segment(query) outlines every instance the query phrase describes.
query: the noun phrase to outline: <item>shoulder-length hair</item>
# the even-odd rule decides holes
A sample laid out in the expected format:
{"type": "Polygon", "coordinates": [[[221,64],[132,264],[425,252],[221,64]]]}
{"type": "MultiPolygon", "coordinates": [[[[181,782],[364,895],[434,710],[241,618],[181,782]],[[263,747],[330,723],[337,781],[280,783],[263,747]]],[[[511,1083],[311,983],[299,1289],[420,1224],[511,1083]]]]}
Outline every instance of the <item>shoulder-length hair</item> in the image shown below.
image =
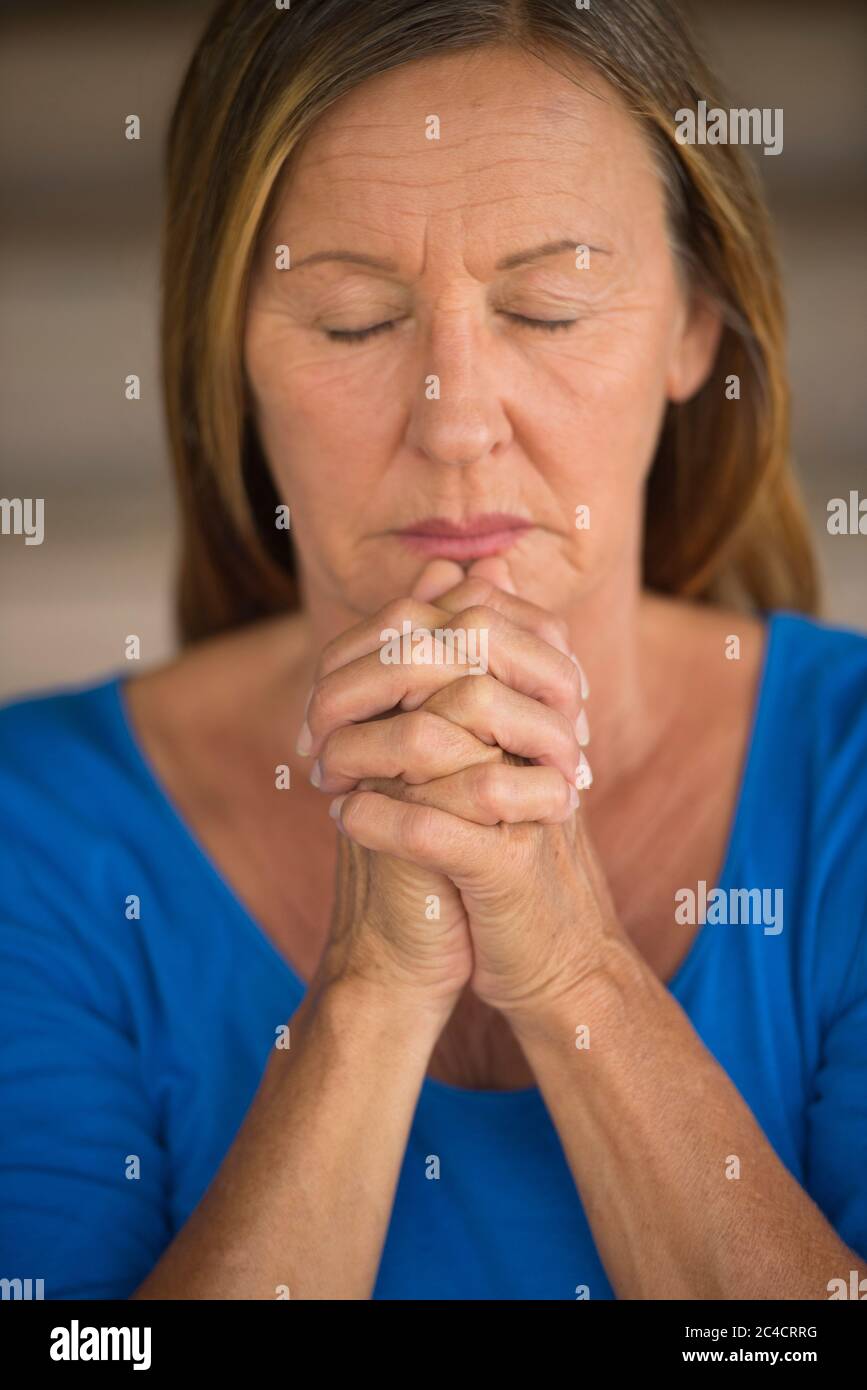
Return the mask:
{"type": "Polygon", "coordinates": [[[292,0],[288,9],[265,0],[226,0],[219,4],[189,64],[171,121],[167,149],[161,323],[164,396],[181,513],[178,615],[182,641],[194,641],[298,605],[292,546],[273,523],[278,499],[252,421],[243,365],[243,329],[251,264],[287,159],[323,111],[365,79],[416,59],[489,44],[516,44],[576,81],[587,64],[616,88],[653,143],[665,187],[672,243],[690,279],[719,304],[725,328],[708,382],[687,402],[668,406],[647,486],[644,543],[644,583],[656,591],[709,601],[816,612],[817,582],[813,549],[789,460],[789,404],[780,280],[768,217],[752,166],[736,144],[680,144],[675,137],[677,111],[723,105],[720,88],[704,64],[674,6],[664,0],[607,0],[583,10],[557,0],[292,0]],[[726,382],[739,380],[739,399],[726,382]]]}

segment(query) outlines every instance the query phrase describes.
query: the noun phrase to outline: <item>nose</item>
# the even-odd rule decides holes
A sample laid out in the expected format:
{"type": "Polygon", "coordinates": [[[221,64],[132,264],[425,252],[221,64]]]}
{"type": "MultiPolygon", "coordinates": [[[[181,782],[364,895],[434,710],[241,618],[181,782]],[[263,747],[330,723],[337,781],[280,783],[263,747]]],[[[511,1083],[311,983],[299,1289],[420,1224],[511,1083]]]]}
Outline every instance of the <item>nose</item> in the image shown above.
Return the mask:
{"type": "Polygon", "coordinates": [[[436,464],[465,468],[482,460],[508,441],[511,429],[503,403],[503,373],[490,330],[475,309],[465,306],[435,311],[423,333],[415,371],[417,377],[406,442],[436,464]]]}

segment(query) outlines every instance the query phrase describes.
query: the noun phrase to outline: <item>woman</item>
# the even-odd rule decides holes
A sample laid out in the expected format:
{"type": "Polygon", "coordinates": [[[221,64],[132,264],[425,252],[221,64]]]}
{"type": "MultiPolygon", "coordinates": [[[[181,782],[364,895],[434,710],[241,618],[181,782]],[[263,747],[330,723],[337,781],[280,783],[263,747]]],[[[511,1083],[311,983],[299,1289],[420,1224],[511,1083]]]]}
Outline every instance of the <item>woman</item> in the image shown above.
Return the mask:
{"type": "Polygon", "coordinates": [[[781,308],[766,216],[738,148],[677,145],[674,115],[715,90],[668,5],[624,0],[583,11],[543,0],[294,3],[290,10],[236,0],[220,5],[187,74],[170,133],[164,286],[164,381],[183,520],[180,658],[159,670],[14,704],[3,712],[3,1265],[44,1280],[47,1298],[824,1298],[867,1266],[867,974],[863,837],[867,822],[867,640],[816,622],[812,554],[787,461],[781,308]]]}

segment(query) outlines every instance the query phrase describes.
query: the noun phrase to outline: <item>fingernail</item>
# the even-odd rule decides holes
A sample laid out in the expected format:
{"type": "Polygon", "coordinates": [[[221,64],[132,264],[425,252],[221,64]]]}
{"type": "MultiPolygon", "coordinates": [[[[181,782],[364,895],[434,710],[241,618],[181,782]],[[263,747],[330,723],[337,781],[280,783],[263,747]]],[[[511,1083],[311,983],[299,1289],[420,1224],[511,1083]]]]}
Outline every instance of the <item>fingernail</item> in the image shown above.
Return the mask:
{"type": "Polygon", "coordinates": [[[580,800],[577,786],[570,786],[570,812],[575,810],[578,806],[580,800]]]}
{"type": "Polygon", "coordinates": [[[304,709],[304,717],[306,721],[307,714],[315,687],[311,686],[306,698],[304,709]]]}
{"type": "Polygon", "coordinates": [[[321,765],[318,759],[314,761],[309,777],[309,780],[313,786],[318,788],[321,783],[321,765]]]}
{"type": "Polygon", "coordinates": [[[589,744],[590,739],[589,726],[586,711],[582,708],[576,720],[575,725],[576,736],[579,746],[583,747],[589,744]]]}
{"type": "Polygon", "coordinates": [[[581,691],[582,699],[585,700],[589,697],[589,683],[580,662],[574,652],[569,652],[570,658],[576,666],[579,672],[581,681],[581,691]]]}
{"type": "Polygon", "coordinates": [[[344,794],[333,799],[329,807],[329,815],[337,822],[338,828],[343,829],[340,820],[340,813],[342,806],[347,794],[344,794]]]}
{"type": "Polygon", "coordinates": [[[593,783],[593,774],[585,754],[581,751],[579,765],[576,771],[576,787],[581,790],[587,789],[593,783]]]}
{"type": "Polygon", "coordinates": [[[303,756],[307,756],[311,750],[313,745],[312,734],[306,719],[305,719],[298,736],[295,750],[298,755],[303,756]]]}

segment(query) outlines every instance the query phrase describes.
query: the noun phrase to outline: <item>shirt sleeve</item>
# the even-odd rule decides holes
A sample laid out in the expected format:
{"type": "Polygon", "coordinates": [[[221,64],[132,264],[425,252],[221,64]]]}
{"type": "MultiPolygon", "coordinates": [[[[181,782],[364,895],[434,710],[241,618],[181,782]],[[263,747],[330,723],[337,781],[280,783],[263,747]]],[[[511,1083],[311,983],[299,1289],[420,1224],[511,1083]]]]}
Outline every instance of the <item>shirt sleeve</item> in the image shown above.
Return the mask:
{"type": "Polygon", "coordinates": [[[168,1165],[156,1109],[146,1095],[131,1017],[123,1018],[123,993],[108,961],[86,947],[87,934],[79,922],[71,932],[61,904],[53,921],[36,909],[30,922],[13,918],[9,893],[0,887],[0,1277],[43,1280],[45,1299],[126,1299],[136,1290],[170,1240],[167,1194],[168,1165]]]}
{"type": "MultiPolygon", "coordinates": [[[[867,914],[862,903],[860,914],[862,928],[846,973],[846,983],[838,1009],[824,1033],[819,1064],[814,1077],[813,1092],[807,1114],[807,1188],[843,1241],[863,1260],[867,1260],[867,914]]],[[[848,1279],[849,1271],[840,1269],[833,1276],[848,1279]]]]}

